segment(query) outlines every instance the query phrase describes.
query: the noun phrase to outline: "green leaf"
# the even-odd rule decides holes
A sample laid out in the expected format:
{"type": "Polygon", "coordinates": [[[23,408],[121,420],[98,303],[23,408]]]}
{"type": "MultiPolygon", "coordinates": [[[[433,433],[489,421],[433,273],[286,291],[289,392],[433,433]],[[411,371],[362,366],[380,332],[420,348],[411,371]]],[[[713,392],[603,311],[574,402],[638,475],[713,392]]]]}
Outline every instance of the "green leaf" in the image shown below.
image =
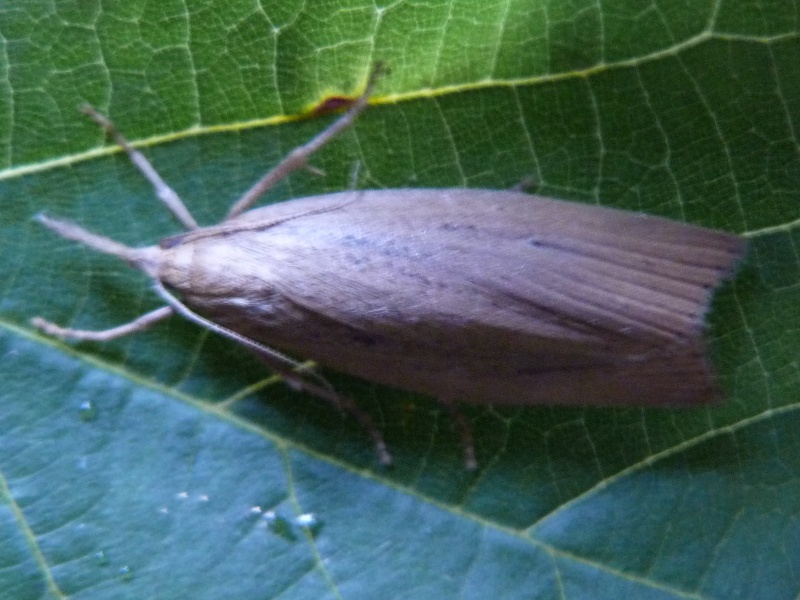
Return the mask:
{"type": "Polygon", "coordinates": [[[355,2],[8,1],[0,9],[0,482],[0,595],[5,598],[615,598],[796,598],[800,592],[798,333],[800,329],[800,42],[797,0],[502,2],[359,3],[355,2]],[[360,162],[359,187],[448,186],[507,188],[531,176],[545,195],[628,208],[742,233],[752,240],[748,258],[737,278],[716,297],[709,334],[726,400],[718,406],[694,409],[468,409],[482,468],[477,474],[464,473],[457,433],[433,400],[333,375],[335,388],[354,397],[380,423],[396,461],[391,471],[376,467],[372,445],[354,420],[278,383],[246,352],[179,319],[107,344],[67,344],[42,335],[28,324],[37,315],[79,329],[119,325],[159,305],[145,278],[113,260],[58,238],[31,220],[38,211],[71,219],[130,245],[146,245],[179,230],[135,169],[76,108],[83,101],[99,107],[145,152],[202,223],[214,223],[257,176],[335,117],[296,119],[329,97],[358,93],[376,60],[391,66],[360,122],[314,159],[326,177],[298,173],[269,192],[267,202],[347,188],[353,165],[360,162]]]}

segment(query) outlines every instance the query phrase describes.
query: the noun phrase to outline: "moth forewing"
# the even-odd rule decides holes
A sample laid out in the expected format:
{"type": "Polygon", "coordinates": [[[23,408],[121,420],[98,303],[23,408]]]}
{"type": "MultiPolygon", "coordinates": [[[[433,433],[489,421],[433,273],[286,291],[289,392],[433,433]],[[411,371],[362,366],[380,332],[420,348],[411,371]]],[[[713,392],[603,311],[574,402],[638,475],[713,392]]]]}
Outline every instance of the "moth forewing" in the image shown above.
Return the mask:
{"type": "Polygon", "coordinates": [[[584,229],[571,220],[561,223],[549,213],[567,204],[509,191],[423,189],[419,190],[378,190],[325,195],[257,209],[220,227],[189,233],[166,249],[160,279],[177,290],[189,305],[226,327],[353,375],[435,396],[475,402],[530,404],[692,404],[712,400],[714,387],[702,340],[703,319],[713,287],[732,270],[745,246],[741,238],[730,234],[605,208],[569,204],[564,210],[594,213],[602,220],[616,215],[617,237],[584,229]],[[679,245],[705,249],[697,262],[679,245]]]}
{"type": "MultiPolygon", "coordinates": [[[[453,403],[600,405],[691,405],[712,401],[717,395],[703,337],[705,317],[713,290],[732,272],[746,249],[743,237],[656,217],[507,191],[456,189],[401,189],[354,191],[299,199],[250,210],[245,210],[276,181],[307,164],[310,155],[354,121],[365,106],[374,78],[345,115],[284,159],[233,205],[228,219],[215,226],[197,228],[184,204],[141,155],[100,114],[87,112],[113,136],[152,183],[159,197],[190,231],[146,248],[130,248],[69,223],[41,216],[40,220],[59,234],[118,257],[149,274],[167,306],[126,325],[98,333],[66,329],[37,318],[33,322],[48,333],[78,339],[107,340],[143,329],[176,312],[249,348],[292,383],[352,413],[371,435],[382,462],[390,462],[383,438],[371,418],[354,403],[333,391],[323,379],[273,347],[358,377],[434,396],[453,412],[453,403]]],[[[456,412],[468,466],[475,464],[469,431],[463,419],[456,412]]]]}

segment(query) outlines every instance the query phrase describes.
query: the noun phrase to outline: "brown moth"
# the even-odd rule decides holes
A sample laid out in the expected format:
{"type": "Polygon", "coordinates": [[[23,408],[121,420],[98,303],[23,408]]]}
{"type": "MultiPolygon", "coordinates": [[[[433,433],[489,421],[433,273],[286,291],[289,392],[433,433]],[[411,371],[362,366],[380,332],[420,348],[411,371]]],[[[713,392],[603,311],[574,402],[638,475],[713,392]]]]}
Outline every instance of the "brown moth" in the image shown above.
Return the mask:
{"type": "Polygon", "coordinates": [[[89,108],[85,111],[112,135],[153,185],[156,192],[189,231],[151,247],[131,248],[70,223],[39,215],[39,220],[58,234],[120,258],[149,275],[167,305],[126,325],[98,332],[64,329],[37,317],[33,324],[51,334],[79,340],[108,340],[143,329],[175,312],[247,346],[294,385],[351,412],[372,436],[381,462],[391,462],[383,438],[370,416],[335,391],[319,376],[271,346],[368,380],[431,395],[455,413],[464,444],[467,466],[476,466],[469,430],[453,403],[680,406],[711,402],[717,394],[703,336],[705,314],[715,287],[732,273],[747,247],[742,237],[658,217],[507,191],[467,189],[390,189],[331,193],[248,210],[255,200],[281,178],[305,166],[311,154],[348,126],[364,109],[375,80],[374,73],[364,93],[325,131],[291,153],[235,203],[226,220],[215,226],[199,227],[177,195],[106,119],[89,108]]]}

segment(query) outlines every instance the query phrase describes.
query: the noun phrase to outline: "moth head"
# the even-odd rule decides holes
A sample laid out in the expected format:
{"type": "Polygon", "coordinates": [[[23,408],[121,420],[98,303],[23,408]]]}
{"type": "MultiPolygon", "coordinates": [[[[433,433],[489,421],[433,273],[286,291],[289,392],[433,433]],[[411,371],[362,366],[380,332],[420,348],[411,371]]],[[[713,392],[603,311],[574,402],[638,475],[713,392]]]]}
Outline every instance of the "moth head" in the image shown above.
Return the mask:
{"type": "Polygon", "coordinates": [[[254,295],[262,297],[271,295],[272,290],[271,271],[268,262],[256,256],[247,244],[239,244],[233,237],[221,237],[193,239],[189,236],[183,239],[179,236],[168,239],[158,247],[161,254],[157,277],[164,285],[179,292],[189,304],[202,305],[228,303],[236,299],[241,302],[254,295]]]}

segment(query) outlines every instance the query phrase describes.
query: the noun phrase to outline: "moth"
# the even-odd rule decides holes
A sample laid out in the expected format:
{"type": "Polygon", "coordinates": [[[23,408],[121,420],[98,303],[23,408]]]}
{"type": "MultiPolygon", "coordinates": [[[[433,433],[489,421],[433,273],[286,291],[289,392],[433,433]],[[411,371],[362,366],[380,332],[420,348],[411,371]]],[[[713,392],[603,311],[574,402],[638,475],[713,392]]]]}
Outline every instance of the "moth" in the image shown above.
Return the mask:
{"type": "Polygon", "coordinates": [[[541,197],[517,191],[469,189],[392,189],[343,191],[250,209],[254,202],[280,179],[307,165],[310,156],[351,124],[366,107],[377,76],[374,72],[364,91],[341,117],[310,141],[294,150],[239,199],[221,224],[200,228],[182,201],[138,150],[132,147],[105,117],[88,107],[86,111],[122,147],[187,231],[149,247],[128,247],[69,222],[39,215],[38,220],[60,235],[119,258],[147,274],[165,306],[124,325],[103,331],[68,330],[37,317],[33,325],[52,335],[81,340],[103,341],[140,331],[175,313],[248,347],[293,385],[350,412],[372,437],[380,462],[392,460],[380,431],[366,411],[333,390],[323,377],[283,352],[372,381],[434,396],[453,412],[463,443],[467,467],[477,465],[469,429],[456,404],[680,406],[706,404],[718,396],[704,338],[705,315],[715,288],[735,270],[747,247],[739,235],[638,213],[541,197]]]}

